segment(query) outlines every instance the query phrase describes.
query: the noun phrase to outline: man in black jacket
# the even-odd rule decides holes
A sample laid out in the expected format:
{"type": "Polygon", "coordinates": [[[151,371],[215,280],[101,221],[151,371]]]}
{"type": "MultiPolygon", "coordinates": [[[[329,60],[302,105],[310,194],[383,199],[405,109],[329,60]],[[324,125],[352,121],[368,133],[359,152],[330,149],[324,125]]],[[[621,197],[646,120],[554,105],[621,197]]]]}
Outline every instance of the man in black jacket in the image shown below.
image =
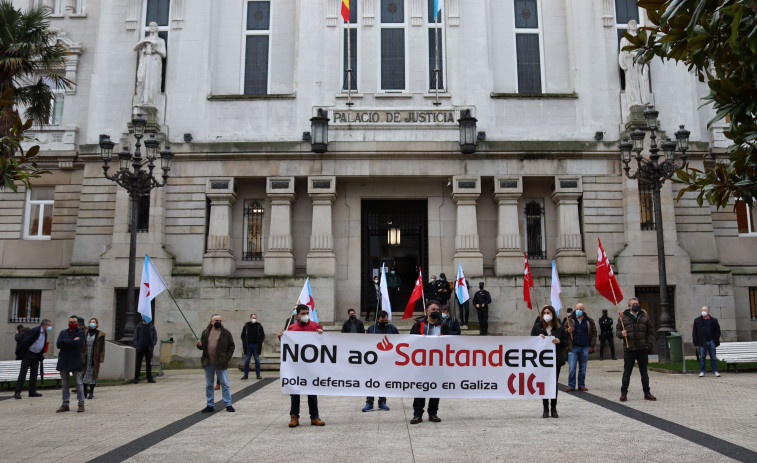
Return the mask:
{"type": "Polygon", "coordinates": [[[613,319],[608,316],[608,310],[603,308],[602,315],[598,321],[600,329],[600,360],[603,360],[604,354],[605,341],[609,344],[611,354],[613,360],[616,360],[612,330],[613,324],[613,319]]]}
{"type": "Polygon", "coordinates": [[[362,321],[357,319],[355,310],[352,308],[348,308],[348,318],[343,324],[341,331],[341,333],[365,333],[364,325],[362,321]]]}
{"type": "Polygon", "coordinates": [[[146,364],[146,375],[148,383],[153,383],[157,382],[153,378],[151,368],[151,364],[153,353],[153,349],[157,342],[157,333],[153,323],[147,323],[143,318],[140,324],[136,325],[133,337],[133,344],[136,349],[136,356],[135,375],[132,383],[136,385],[139,381],[143,357],[146,364]]]}
{"type": "Polygon", "coordinates": [[[83,364],[82,357],[82,352],[85,342],[85,336],[83,331],[79,328],[78,317],[72,315],[68,320],[68,328],[60,332],[57,340],[56,345],[59,350],[56,368],[60,373],[62,389],[62,404],[60,408],[56,410],[56,413],[65,412],[69,411],[70,395],[70,375],[73,376],[76,386],[77,391],[78,407],[77,412],[85,412],[84,404],[85,398],[82,377],[83,364]]]}
{"type": "MultiPolygon", "coordinates": [[[[440,302],[433,300],[428,300],[426,306],[428,315],[416,321],[410,332],[411,335],[434,336],[445,335],[449,335],[449,327],[443,323],[440,311],[440,302]]],[[[417,424],[423,422],[422,418],[426,401],[424,397],[414,399],[413,403],[414,415],[409,424],[417,424]]],[[[429,398],[428,409],[429,421],[436,422],[442,421],[437,415],[439,403],[439,398],[429,398]]]]}
{"type": "Polygon", "coordinates": [[[693,344],[699,351],[700,370],[699,377],[705,376],[706,367],[705,356],[709,353],[713,375],[717,377],[721,376],[717,369],[716,348],[720,343],[720,337],[721,333],[718,320],[710,315],[710,309],[705,305],[701,310],[701,316],[694,319],[692,336],[693,344]]]}
{"type": "Polygon", "coordinates": [[[36,392],[36,384],[38,371],[40,363],[44,358],[44,349],[47,342],[47,334],[52,328],[52,322],[47,319],[43,319],[39,327],[33,328],[25,332],[23,337],[17,345],[16,351],[16,355],[21,361],[21,365],[14,396],[15,399],[21,399],[21,393],[23,385],[26,379],[27,372],[30,371],[29,384],[29,397],[40,397],[43,395],[36,392]]]}
{"type": "Polygon", "coordinates": [[[243,349],[245,354],[244,373],[242,380],[248,380],[250,359],[254,357],[256,374],[258,380],[262,379],[260,364],[260,355],[262,352],[262,348],[265,335],[263,327],[257,320],[257,317],[255,313],[251,314],[249,322],[245,323],[241,336],[243,349]]]}
{"type": "Polygon", "coordinates": [[[479,282],[479,291],[476,292],[473,298],[473,304],[477,311],[480,328],[480,335],[488,335],[488,306],[491,302],[491,297],[489,292],[484,289],[484,282],[479,282]]]}

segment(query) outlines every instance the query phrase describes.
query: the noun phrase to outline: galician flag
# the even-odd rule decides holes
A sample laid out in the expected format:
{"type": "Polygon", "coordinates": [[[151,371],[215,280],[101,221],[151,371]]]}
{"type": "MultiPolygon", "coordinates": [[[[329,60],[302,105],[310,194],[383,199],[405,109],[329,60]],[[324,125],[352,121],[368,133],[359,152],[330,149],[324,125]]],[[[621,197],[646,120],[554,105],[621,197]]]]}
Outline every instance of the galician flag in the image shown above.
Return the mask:
{"type": "Polygon", "coordinates": [[[390,322],[392,319],[392,311],[391,304],[389,296],[387,283],[386,276],[386,270],[382,262],[380,281],[381,307],[388,313],[388,318],[390,322]]]}
{"type": "Polygon", "coordinates": [[[138,301],[138,312],[148,324],[152,319],[151,301],[163,291],[167,289],[166,285],[159,273],[152,263],[148,255],[146,253],[141,279],[140,289],[138,301]]]}
{"type": "Polygon", "coordinates": [[[310,308],[310,317],[313,322],[319,323],[312,292],[308,277],[305,282],[300,294],[299,299],[299,303],[306,305],[310,308]]]}
{"type": "Polygon", "coordinates": [[[342,0],[341,13],[342,16],[345,22],[349,22],[350,20],[350,0],[342,0]]]}
{"type": "Polygon", "coordinates": [[[561,286],[557,269],[555,259],[552,262],[552,271],[551,294],[551,303],[555,310],[558,316],[562,308],[562,304],[560,296],[562,292],[561,286]]]}
{"type": "Polygon", "coordinates": [[[528,308],[532,310],[532,304],[530,290],[534,285],[534,281],[531,272],[526,252],[524,255],[525,259],[524,276],[523,297],[528,306],[528,308]]]}
{"type": "Polygon", "coordinates": [[[458,300],[461,305],[469,299],[469,294],[466,281],[462,270],[461,263],[459,263],[458,271],[457,276],[455,283],[455,288],[458,300]]]}
{"type": "Polygon", "coordinates": [[[601,242],[598,238],[598,256],[595,283],[595,287],[599,293],[616,305],[623,300],[623,296],[616,278],[610,265],[609,260],[602,246],[601,242]]]}
{"type": "Polygon", "coordinates": [[[439,16],[438,15],[443,5],[444,1],[434,0],[434,8],[435,16],[439,16]]]}
{"type": "Polygon", "coordinates": [[[402,319],[412,318],[416,301],[422,299],[423,295],[423,289],[422,270],[423,269],[419,268],[419,274],[413,290],[410,297],[404,313],[402,319]]]}

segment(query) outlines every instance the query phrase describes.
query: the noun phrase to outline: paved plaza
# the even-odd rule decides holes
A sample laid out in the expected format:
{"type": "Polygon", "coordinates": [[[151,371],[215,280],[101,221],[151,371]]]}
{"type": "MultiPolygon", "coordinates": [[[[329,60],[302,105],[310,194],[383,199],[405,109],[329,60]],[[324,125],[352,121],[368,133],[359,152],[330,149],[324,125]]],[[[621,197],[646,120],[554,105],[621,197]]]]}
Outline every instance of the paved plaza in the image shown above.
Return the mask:
{"type": "MultiPolygon", "coordinates": [[[[154,384],[122,385],[96,388],[95,399],[86,401],[86,413],[54,413],[60,404],[60,390],[43,389],[43,398],[12,400],[12,391],[0,391],[0,445],[2,462],[40,461],[115,462],[296,462],[369,462],[500,461],[693,462],[757,461],[757,399],[754,395],[757,372],[726,373],[720,378],[650,372],[652,392],[658,399],[657,403],[643,400],[638,373],[635,369],[626,403],[618,403],[622,361],[590,361],[587,375],[588,392],[558,394],[559,419],[542,419],[541,400],[441,399],[439,414],[443,422],[410,425],[412,398],[388,398],[389,411],[360,412],[365,398],[323,396],[319,398],[320,417],[327,423],[324,427],[311,427],[307,418],[307,401],[303,398],[301,427],[288,429],[289,396],[282,394],[276,372],[264,372],[264,379],[243,381],[235,370],[230,377],[236,413],[226,413],[218,390],[215,414],[204,414],[204,381],[201,370],[170,370],[154,384]]],[[[565,385],[568,365],[564,367],[560,382],[565,385]]]]}

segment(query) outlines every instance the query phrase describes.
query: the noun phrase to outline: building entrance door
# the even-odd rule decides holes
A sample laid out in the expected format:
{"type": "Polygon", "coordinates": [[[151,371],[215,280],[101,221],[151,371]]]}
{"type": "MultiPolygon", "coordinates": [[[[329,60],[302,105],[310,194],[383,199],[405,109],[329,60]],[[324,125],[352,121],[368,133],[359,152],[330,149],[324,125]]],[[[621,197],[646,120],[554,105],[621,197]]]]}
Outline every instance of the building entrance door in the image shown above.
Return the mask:
{"type": "Polygon", "coordinates": [[[428,263],[427,200],[362,200],[361,219],[361,271],[362,289],[361,302],[363,312],[375,314],[373,277],[378,276],[383,263],[388,272],[387,280],[392,312],[398,314],[404,311],[418,275],[418,267],[426,268],[428,263]]]}
{"type": "MultiPolygon", "coordinates": [[[[639,300],[639,304],[642,310],[646,311],[653,323],[655,331],[659,328],[661,312],[660,305],[660,295],[659,286],[635,286],[635,292],[636,296],[639,300]]],[[[674,304],[675,286],[668,286],[668,296],[672,320],[672,324],[675,328],[675,315],[674,304]]],[[[657,355],[657,344],[653,343],[652,353],[657,355]]]]}

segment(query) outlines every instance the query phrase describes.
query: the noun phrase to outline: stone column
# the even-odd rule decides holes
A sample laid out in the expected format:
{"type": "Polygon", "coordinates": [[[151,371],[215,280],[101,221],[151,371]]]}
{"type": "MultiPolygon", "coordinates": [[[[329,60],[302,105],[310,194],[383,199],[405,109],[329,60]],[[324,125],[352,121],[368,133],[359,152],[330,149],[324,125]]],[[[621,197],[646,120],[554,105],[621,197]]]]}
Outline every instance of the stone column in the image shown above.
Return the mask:
{"type": "Polygon", "coordinates": [[[232,216],[232,206],[237,197],[234,191],[234,178],[212,178],[207,180],[206,189],[206,196],[210,201],[210,213],[206,252],[203,257],[202,270],[202,275],[225,276],[233,276],[236,267],[235,260],[230,245],[230,240],[232,216]]]}
{"type": "Polygon", "coordinates": [[[582,194],[582,182],[580,177],[555,177],[555,188],[551,197],[556,206],[557,222],[557,238],[555,258],[557,262],[559,272],[567,274],[583,274],[587,272],[587,266],[586,253],[582,251],[582,239],[578,206],[578,200],[582,194]]]}
{"type": "Polygon", "coordinates": [[[494,263],[494,270],[496,275],[503,275],[522,274],[524,260],[520,228],[520,217],[518,203],[523,191],[522,178],[518,177],[494,177],[494,198],[498,204],[498,218],[497,251],[494,263]]]}
{"type": "Polygon", "coordinates": [[[455,176],[453,180],[452,200],[457,204],[457,227],[455,243],[455,257],[454,274],[457,269],[457,262],[461,263],[466,274],[472,276],[483,276],[483,256],[479,249],[479,238],[477,228],[477,221],[476,202],[481,193],[480,182],[480,177],[467,177],[455,176]]]}
{"type": "Polygon", "coordinates": [[[266,191],[268,196],[271,200],[270,231],[267,248],[264,254],[264,275],[281,275],[294,276],[295,262],[292,250],[292,228],[291,205],[295,199],[294,185],[295,181],[294,177],[268,177],[266,191]]]}
{"type": "Polygon", "coordinates": [[[326,177],[308,177],[308,191],[313,203],[311,236],[310,241],[310,251],[307,257],[307,275],[312,276],[323,276],[334,277],[336,273],[336,261],[333,246],[332,205],[336,197],[335,182],[335,176],[326,177]]]}

